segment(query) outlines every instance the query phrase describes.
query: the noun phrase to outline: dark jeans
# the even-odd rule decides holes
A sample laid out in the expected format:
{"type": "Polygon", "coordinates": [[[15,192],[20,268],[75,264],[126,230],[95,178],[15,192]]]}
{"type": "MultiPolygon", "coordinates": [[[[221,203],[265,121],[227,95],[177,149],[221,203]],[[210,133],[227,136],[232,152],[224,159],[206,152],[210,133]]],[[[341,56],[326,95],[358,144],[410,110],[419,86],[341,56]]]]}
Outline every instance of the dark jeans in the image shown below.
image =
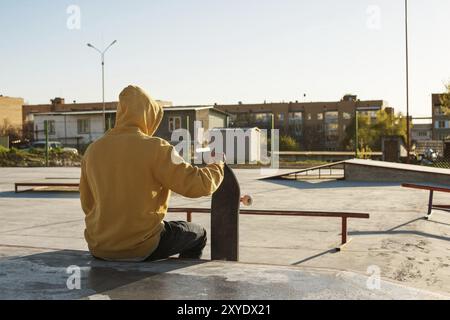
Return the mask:
{"type": "Polygon", "coordinates": [[[179,258],[192,259],[200,259],[202,255],[202,252],[207,242],[207,235],[206,231],[202,226],[195,224],[182,221],[172,221],[168,222],[164,221],[164,227],[162,231],[159,246],[147,260],[158,260],[167,258],[174,255],[179,254],[179,258]]]}

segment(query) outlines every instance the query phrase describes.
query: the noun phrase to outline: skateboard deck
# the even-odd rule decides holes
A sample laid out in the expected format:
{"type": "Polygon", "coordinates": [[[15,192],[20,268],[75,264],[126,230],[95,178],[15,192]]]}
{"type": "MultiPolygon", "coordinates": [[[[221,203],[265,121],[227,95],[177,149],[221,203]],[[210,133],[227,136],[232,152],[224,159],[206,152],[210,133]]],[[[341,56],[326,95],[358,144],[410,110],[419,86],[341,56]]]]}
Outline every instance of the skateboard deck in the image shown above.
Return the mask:
{"type": "Polygon", "coordinates": [[[225,163],[224,170],[224,178],[218,190],[212,195],[211,212],[211,259],[215,260],[238,261],[239,257],[238,246],[239,248],[239,216],[241,197],[240,187],[237,179],[231,168],[225,163]]]}

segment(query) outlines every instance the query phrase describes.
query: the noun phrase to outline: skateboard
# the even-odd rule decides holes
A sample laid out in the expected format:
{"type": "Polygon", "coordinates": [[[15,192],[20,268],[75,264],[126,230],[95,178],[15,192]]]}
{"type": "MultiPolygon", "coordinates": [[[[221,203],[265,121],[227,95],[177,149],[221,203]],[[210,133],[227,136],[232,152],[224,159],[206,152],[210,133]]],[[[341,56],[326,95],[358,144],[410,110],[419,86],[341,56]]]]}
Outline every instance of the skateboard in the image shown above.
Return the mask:
{"type": "Polygon", "coordinates": [[[241,203],[246,206],[250,206],[253,201],[251,197],[247,195],[242,198],[238,181],[232,169],[225,163],[224,168],[224,177],[220,186],[212,196],[211,209],[211,260],[217,260],[238,261],[239,257],[239,216],[241,203]]]}

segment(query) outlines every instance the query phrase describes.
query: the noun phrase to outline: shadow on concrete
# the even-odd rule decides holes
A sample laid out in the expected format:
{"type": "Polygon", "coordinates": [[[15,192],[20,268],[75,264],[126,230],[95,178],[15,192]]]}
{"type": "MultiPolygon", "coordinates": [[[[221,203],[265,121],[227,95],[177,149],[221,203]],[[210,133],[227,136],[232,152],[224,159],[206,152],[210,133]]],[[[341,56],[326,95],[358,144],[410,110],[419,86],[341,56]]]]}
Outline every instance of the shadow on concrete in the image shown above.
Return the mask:
{"type": "Polygon", "coordinates": [[[312,256],[299,261],[291,264],[291,265],[296,266],[298,266],[299,265],[315,259],[325,255],[330,254],[337,253],[337,250],[335,249],[332,249],[328,250],[318,254],[312,256]]]}
{"type": "Polygon", "coordinates": [[[417,218],[404,223],[394,227],[388,230],[388,232],[390,232],[395,231],[395,230],[406,226],[415,222],[417,222],[425,219],[422,217],[418,218],[417,218]]]}
{"type": "Polygon", "coordinates": [[[301,181],[289,180],[281,180],[264,180],[264,182],[270,183],[287,187],[306,190],[311,189],[328,189],[351,188],[361,188],[368,187],[366,188],[387,187],[398,187],[402,185],[400,183],[392,182],[356,182],[341,180],[328,180],[321,182],[314,181],[314,182],[301,181]]]}
{"type": "Polygon", "coordinates": [[[441,236],[435,235],[429,233],[417,231],[403,230],[405,231],[371,231],[351,232],[348,234],[356,236],[375,235],[415,235],[439,240],[450,241],[450,237],[441,236]]]}
{"type": "Polygon", "coordinates": [[[79,199],[79,192],[71,191],[31,191],[16,193],[13,191],[9,191],[5,192],[0,192],[0,198],[19,199],[79,199]]]}
{"type": "Polygon", "coordinates": [[[422,217],[420,217],[404,223],[385,231],[359,231],[349,232],[349,235],[359,236],[370,235],[396,235],[401,234],[414,235],[446,241],[450,241],[450,237],[436,235],[428,233],[415,230],[396,230],[415,222],[422,221],[426,221],[426,223],[434,222],[440,224],[447,225],[449,224],[434,221],[430,220],[426,220],[422,217]]]}
{"type": "MultiPolygon", "coordinates": [[[[25,288],[23,297],[16,297],[20,299],[82,299],[93,295],[97,295],[138,282],[145,279],[195,265],[206,263],[208,261],[172,259],[150,262],[109,262],[93,258],[89,252],[83,251],[62,250],[37,254],[0,261],[0,269],[5,272],[0,279],[0,286],[7,284],[25,288]],[[67,268],[75,266],[81,270],[81,285],[79,290],[69,290],[66,283],[71,275],[67,268]],[[4,282],[9,280],[9,284],[4,282]]],[[[0,293],[0,298],[4,298],[0,293]]]]}
{"type": "Polygon", "coordinates": [[[433,220],[429,219],[431,220],[427,220],[427,222],[438,224],[448,226],[450,226],[450,224],[446,223],[433,220]]]}

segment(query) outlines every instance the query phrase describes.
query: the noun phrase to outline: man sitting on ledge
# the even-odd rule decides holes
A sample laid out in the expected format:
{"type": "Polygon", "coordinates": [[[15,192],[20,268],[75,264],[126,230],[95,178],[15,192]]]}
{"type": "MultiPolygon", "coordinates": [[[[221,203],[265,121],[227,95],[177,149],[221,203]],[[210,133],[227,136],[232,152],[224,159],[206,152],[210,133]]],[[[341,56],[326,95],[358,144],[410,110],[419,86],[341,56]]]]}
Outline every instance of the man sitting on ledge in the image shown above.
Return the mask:
{"type": "Polygon", "coordinates": [[[183,222],[165,222],[171,190],[185,197],[196,198],[210,195],[217,190],[223,179],[223,163],[210,164],[204,168],[198,168],[186,163],[169,143],[164,140],[153,136],[163,117],[163,108],[139,87],[129,86],[123,90],[120,96],[116,122],[116,126],[88,148],[83,158],[80,185],[80,195],[82,208],[85,213],[85,237],[92,255],[99,259],[115,261],[139,261],[163,259],[179,253],[181,258],[199,259],[206,244],[207,238],[205,229],[199,225],[183,222]]]}

